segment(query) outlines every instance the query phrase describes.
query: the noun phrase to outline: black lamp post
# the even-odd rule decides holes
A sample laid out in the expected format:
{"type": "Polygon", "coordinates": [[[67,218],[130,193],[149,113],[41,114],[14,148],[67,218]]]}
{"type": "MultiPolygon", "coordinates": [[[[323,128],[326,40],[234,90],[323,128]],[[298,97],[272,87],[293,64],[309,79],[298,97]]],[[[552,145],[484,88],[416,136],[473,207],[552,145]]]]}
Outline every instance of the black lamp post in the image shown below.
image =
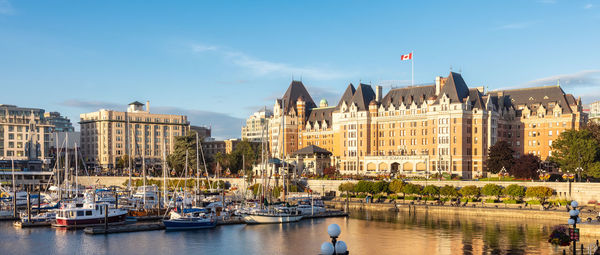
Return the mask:
{"type": "Polygon", "coordinates": [[[571,210],[569,211],[570,217],[568,221],[569,226],[570,225],[574,225],[572,226],[574,227],[569,229],[569,235],[573,243],[573,254],[576,254],[576,248],[577,250],[576,243],[579,238],[579,231],[576,227],[577,223],[581,222],[581,218],[579,216],[578,204],[576,201],[572,201],[571,204],[571,210]]]}

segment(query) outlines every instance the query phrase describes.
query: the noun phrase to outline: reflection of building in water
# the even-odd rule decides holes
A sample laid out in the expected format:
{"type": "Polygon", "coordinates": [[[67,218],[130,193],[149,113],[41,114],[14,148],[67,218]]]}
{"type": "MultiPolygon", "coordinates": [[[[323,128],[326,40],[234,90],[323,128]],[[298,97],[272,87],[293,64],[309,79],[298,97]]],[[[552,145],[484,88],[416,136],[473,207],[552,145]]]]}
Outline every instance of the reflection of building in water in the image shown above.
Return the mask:
{"type": "Polygon", "coordinates": [[[392,173],[407,175],[422,175],[441,172],[471,178],[483,175],[486,169],[485,161],[490,146],[501,140],[507,141],[515,151],[516,156],[530,153],[535,154],[544,160],[551,155],[551,143],[565,130],[578,128],[587,120],[582,111],[581,100],[563,92],[560,86],[552,86],[485,92],[483,87],[469,88],[460,74],[452,72],[446,77],[436,77],[435,82],[431,84],[391,89],[384,97],[381,86],[376,86],[374,91],[369,84],[348,85],[336,106],[329,106],[325,99],[317,106],[301,81],[293,81],[281,99],[277,99],[273,108],[273,115],[269,120],[269,147],[271,156],[281,158],[284,153],[289,156],[297,150],[310,145],[318,146],[333,153],[332,164],[343,174],[366,174],[370,175],[392,173]]]}

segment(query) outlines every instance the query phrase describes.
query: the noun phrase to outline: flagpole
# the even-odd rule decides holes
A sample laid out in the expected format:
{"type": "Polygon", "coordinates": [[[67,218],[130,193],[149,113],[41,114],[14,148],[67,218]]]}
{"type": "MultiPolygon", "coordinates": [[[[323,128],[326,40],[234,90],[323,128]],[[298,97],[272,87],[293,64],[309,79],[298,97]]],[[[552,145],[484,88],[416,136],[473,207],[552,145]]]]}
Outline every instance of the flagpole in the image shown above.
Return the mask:
{"type": "Polygon", "coordinates": [[[411,85],[414,86],[414,56],[412,50],[411,53],[411,85]]]}

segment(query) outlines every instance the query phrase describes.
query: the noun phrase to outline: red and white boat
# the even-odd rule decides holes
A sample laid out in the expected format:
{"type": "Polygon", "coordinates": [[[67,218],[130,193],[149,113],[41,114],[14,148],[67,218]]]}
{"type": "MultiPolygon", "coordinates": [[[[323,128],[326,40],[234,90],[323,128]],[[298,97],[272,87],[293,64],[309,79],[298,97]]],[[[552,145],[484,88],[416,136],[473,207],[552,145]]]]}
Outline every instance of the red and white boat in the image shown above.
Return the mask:
{"type": "Polygon", "coordinates": [[[125,222],[127,215],[127,210],[107,207],[108,203],[70,203],[72,204],[67,204],[56,212],[56,222],[54,225],[58,227],[82,227],[105,224],[106,217],[105,213],[106,207],[108,211],[108,224],[117,224],[125,222]]]}

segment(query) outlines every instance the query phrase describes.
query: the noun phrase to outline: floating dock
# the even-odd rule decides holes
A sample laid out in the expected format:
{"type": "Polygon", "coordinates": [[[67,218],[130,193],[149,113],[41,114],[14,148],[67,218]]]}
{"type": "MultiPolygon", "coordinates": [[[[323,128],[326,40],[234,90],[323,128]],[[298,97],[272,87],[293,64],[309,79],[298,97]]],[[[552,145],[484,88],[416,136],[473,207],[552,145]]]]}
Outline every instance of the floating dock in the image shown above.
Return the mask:
{"type": "Polygon", "coordinates": [[[29,222],[15,221],[13,224],[13,226],[21,228],[25,228],[42,227],[47,227],[52,225],[52,223],[50,222],[29,222]]]}
{"type": "Polygon", "coordinates": [[[87,227],[83,230],[87,234],[104,234],[119,233],[136,232],[145,231],[162,230],[166,227],[161,223],[149,223],[147,224],[130,224],[115,226],[110,226],[107,228],[102,227],[104,226],[87,227]]]}
{"type": "Polygon", "coordinates": [[[339,217],[347,217],[348,215],[349,214],[343,211],[333,210],[331,211],[329,211],[312,215],[304,215],[303,218],[304,219],[320,218],[339,217]]]}

